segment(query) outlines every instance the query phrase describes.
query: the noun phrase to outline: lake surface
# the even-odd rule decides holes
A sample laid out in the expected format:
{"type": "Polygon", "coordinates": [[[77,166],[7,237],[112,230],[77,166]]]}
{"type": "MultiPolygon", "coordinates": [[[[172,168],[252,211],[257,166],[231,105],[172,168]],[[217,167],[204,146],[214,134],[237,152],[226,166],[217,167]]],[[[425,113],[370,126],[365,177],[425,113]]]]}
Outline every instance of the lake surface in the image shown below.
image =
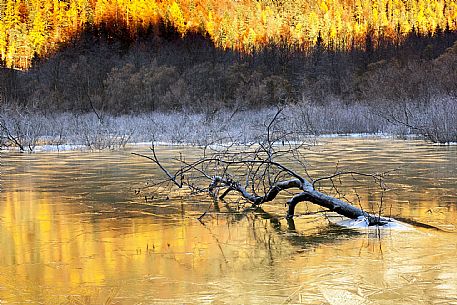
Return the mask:
{"type": "MultiPolygon", "coordinates": [[[[149,179],[162,175],[148,160],[134,156],[130,152],[147,153],[147,147],[132,147],[120,152],[51,152],[30,154],[2,153],[1,162],[0,227],[0,304],[457,304],[457,146],[431,146],[419,141],[401,141],[385,139],[324,138],[306,154],[311,174],[315,176],[334,173],[336,167],[368,172],[379,172],[396,169],[387,179],[389,190],[383,196],[383,214],[412,219],[433,226],[437,229],[416,227],[408,231],[385,230],[382,235],[333,226],[323,214],[307,215],[316,208],[305,204],[298,206],[294,231],[283,218],[286,210],[282,199],[264,206],[262,211],[239,213],[236,205],[220,206],[218,211],[212,208],[200,223],[196,218],[208,208],[209,202],[205,197],[178,197],[175,192],[155,194],[139,191],[149,179]]],[[[377,209],[381,194],[374,185],[360,186],[350,178],[342,189],[352,199],[354,188],[360,196],[360,203],[366,210],[377,209]]],[[[157,149],[163,160],[180,152],[190,155],[195,154],[195,149],[162,146],[157,149]]]]}

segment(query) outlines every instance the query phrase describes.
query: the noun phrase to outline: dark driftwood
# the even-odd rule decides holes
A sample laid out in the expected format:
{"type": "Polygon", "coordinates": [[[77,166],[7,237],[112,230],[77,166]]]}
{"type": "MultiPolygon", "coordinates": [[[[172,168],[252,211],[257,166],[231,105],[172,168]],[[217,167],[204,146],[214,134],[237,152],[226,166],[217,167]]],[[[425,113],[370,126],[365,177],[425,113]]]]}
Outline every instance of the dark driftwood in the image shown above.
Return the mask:
{"type": "MultiPolygon", "coordinates": [[[[288,207],[287,218],[291,219],[294,215],[295,208],[298,203],[306,201],[319,205],[346,217],[353,219],[361,217],[365,218],[369,225],[383,225],[388,223],[390,219],[368,213],[359,208],[339,199],[320,192],[315,185],[324,180],[330,181],[343,175],[359,175],[371,177],[383,187],[382,179],[384,174],[367,174],[355,172],[337,172],[332,175],[316,179],[306,178],[283,164],[276,161],[275,157],[291,157],[297,159],[300,164],[304,165],[299,157],[304,144],[294,145],[287,141],[287,136],[292,133],[287,129],[282,131],[275,129],[275,124],[279,122],[282,109],[278,109],[270,122],[266,125],[266,139],[255,146],[251,146],[249,151],[230,150],[231,147],[216,151],[209,157],[206,156],[206,147],[204,151],[204,157],[196,161],[188,163],[180,157],[181,168],[174,173],[172,173],[164,167],[158,159],[153,145],[152,149],[152,156],[138,155],[152,160],[168,178],[155,184],[172,183],[179,188],[188,187],[194,192],[207,191],[215,200],[219,190],[224,189],[220,199],[225,197],[231,192],[237,192],[244,198],[255,206],[274,200],[281,191],[293,189],[301,192],[288,200],[288,207]],[[231,174],[244,170],[244,185],[231,174]],[[277,150],[275,143],[281,143],[285,150],[277,150]],[[260,191],[264,195],[259,195],[260,191]]],[[[306,174],[306,166],[303,170],[306,174]]]]}
{"type": "MultiPolygon", "coordinates": [[[[281,191],[292,189],[301,191],[287,201],[288,209],[286,216],[288,218],[293,218],[296,205],[301,202],[307,201],[326,208],[329,210],[352,219],[356,219],[360,217],[364,217],[369,225],[383,225],[388,223],[391,219],[368,213],[359,208],[339,199],[325,194],[319,191],[315,187],[315,182],[333,178],[345,174],[370,176],[380,180],[379,176],[354,172],[337,173],[331,176],[315,179],[312,183],[289,168],[280,163],[269,160],[254,160],[250,159],[234,160],[227,160],[220,158],[203,158],[191,163],[182,162],[183,166],[173,174],[164,167],[158,159],[154,148],[152,148],[153,156],[147,156],[134,153],[136,155],[151,159],[165,173],[167,179],[157,184],[170,182],[179,188],[188,187],[195,191],[208,191],[213,198],[217,198],[217,191],[220,189],[225,189],[219,198],[222,199],[227,196],[229,192],[236,192],[255,206],[274,200],[281,191]],[[263,195],[259,195],[254,192],[248,190],[238,181],[232,179],[228,173],[228,166],[241,165],[246,167],[254,165],[277,169],[287,175],[293,177],[290,179],[277,181],[268,186],[263,195]],[[193,182],[185,181],[181,178],[188,175],[192,172],[198,172],[200,176],[199,179],[207,180],[209,184],[208,188],[198,187],[193,182]],[[223,171],[224,175],[216,175],[212,176],[201,167],[209,164],[222,164],[226,166],[223,171]]],[[[264,176],[260,175],[261,179],[266,180],[264,176]]]]}
{"type": "Polygon", "coordinates": [[[307,201],[326,208],[329,210],[352,219],[356,219],[360,217],[365,217],[370,225],[383,225],[391,221],[389,219],[368,213],[348,203],[336,198],[322,193],[314,189],[313,185],[304,179],[294,179],[278,182],[273,185],[264,196],[257,196],[249,192],[238,182],[218,176],[214,176],[209,187],[210,194],[218,187],[227,187],[226,192],[222,195],[225,196],[230,191],[237,191],[244,198],[250,201],[253,205],[257,205],[274,200],[277,195],[283,190],[290,189],[298,189],[302,191],[287,201],[288,207],[286,218],[293,218],[296,205],[301,202],[307,201]]]}

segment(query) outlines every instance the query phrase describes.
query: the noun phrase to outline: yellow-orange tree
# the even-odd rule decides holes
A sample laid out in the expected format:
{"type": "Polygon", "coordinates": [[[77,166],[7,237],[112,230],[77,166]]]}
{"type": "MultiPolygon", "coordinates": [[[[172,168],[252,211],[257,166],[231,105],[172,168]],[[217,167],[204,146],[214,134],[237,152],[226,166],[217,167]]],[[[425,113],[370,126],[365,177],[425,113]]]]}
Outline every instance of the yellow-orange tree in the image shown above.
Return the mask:
{"type": "Polygon", "coordinates": [[[123,27],[129,30],[133,38],[140,28],[156,24],[161,20],[184,35],[190,31],[208,35],[218,47],[235,49],[248,52],[270,42],[285,42],[306,48],[314,45],[318,42],[334,48],[344,49],[354,46],[363,48],[366,36],[370,34],[375,45],[378,37],[399,40],[413,30],[421,34],[433,34],[439,29],[457,30],[457,3],[453,0],[258,0],[106,0],[0,0],[0,60],[10,67],[23,68],[28,67],[34,54],[44,56],[82,31],[86,25],[123,27]]]}

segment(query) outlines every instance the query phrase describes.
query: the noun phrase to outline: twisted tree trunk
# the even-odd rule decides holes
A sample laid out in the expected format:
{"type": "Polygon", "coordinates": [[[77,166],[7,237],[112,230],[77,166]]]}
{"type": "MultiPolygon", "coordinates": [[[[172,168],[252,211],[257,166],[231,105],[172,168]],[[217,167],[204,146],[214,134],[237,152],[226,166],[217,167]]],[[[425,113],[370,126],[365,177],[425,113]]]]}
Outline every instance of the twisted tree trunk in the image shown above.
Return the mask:
{"type": "Polygon", "coordinates": [[[314,189],[313,185],[301,177],[275,183],[264,196],[257,196],[248,192],[239,182],[228,179],[218,176],[214,176],[208,190],[214,197],[214,190],[219,187],[228,187],[227,191],[223,193],[224,194],[218,198],[222,199],[227,195],[229,191],[236,191],[244,198],[250,201],[253,205],[257,205],[274,200],[279,193],[283,190],[290,189],[298,189],[303,191],[288,200],[288,210],[285,218],[293,218],[296,205],[301,202],[307,201],[326,208],[331,211],[352,219],[356,219],[362,217],[366,219],[368,225],[383,225],[388,223],[390,219],[367,213],[361,209],[339,199],[320,192],[314,189]]]}
{"type": "MultiPolygon", "coordinates": [[[[291,135],[291,130],[275,130],[274,126],[280,118],[282,110],[278,110],[266,127],[266,139],[255,146],[247,146],[247,150],[241,150],[233,145],[221,150],[215,150],[211,156],[207,157],[205,148],[203,157],[193,162],[187,162],[181,157],[177,159],[181,164],[181,168],[174,173],[165,168],[157,157],[154,146],[151,147],[152,156],[138,155],[150,159],[160,168],[167,178],[155,184],[171,183],[178,188],[188,187],[193,192],[208,192],[215,200],[219,190],[225,189],[219,199],[223,199],[231,192],[238,192],[242,197],[256,206],[274,200],[281,191],[292,189],[301,191],[288,200],[288,209],[286,217],[289,219],[293,218],[296,205],[301,202],[306,201],[319,205],[339,214],[352,219],[363,218],[370,225],[383,225],[389,223],[390,219],[368,213],[359,208],[339,199],[320,192],[315,186],[318,182],[335,178],[345,175],[358,175],[372,178],[383,187],[383,174],[366,174],[352,171],[346,172],[337,172],[332,175],[315,179],[307,179],[282,163],[276,161],[276,157],[297,159],[303,149],[303,143],[297,145],[287,141],[287,136],[291,135]],[[282,143],[282,147],[289,147],[284,150],[279,149],[274,143],[282,143]],[[244,181],[244,187],[240,182],[244,181]]],[[[302,161],[298,160],[299,165],[306,170],[302,161]]]]}

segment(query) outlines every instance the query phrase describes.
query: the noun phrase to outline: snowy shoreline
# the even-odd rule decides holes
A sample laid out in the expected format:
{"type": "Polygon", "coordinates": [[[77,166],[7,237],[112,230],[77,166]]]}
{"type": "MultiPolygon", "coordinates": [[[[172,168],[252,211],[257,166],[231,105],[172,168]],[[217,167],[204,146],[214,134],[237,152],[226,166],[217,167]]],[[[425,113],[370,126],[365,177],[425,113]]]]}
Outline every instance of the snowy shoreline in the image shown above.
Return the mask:
{"type": "MultiPolygon", "coordinates": [[[[79,151],[83,152],[100,151],[112,150],[113,151],[127,149],[137,147],[151,147],[152,143],[156,146],[185,147],[186,146],[203,146],[199,143],[185,142],[159,141],[151,142],[153,141],[144,142],[127,142],[121,147],[98,149],[92,148],[86,145],[78,144],[50,144],[36,145],[33,149],[25,152],[41,153],[52,152],[70,152],[79,151]]],[[[308,142],[311,142],[315,145],[319,145],[318,140],[342,138],[347,139],[387,139],[403,141],[404,140],[415,140],[422,141],[419,135],[409,135],[406,137],[399,137],[395,135],[383,133],[374,134],[362,133],[356,133],[352,134],[325,134],[317,136],[310,136],[300,141],[289,141],[288,144],[296,145],[308,142]]],[[[235,145],[252,145],[256,143],[254,142],[241,143],[228,142],[224,143],[216,143],[207,145],[211,147],[225,147],[235,145]]],[[[0,152],[20,152],[19,147],[1,147],[0,152]]],[[[457,142],[453,142],[448,144],[430,143],[430,145],[439,146],[450,146],[457,145],[457,142]]],[[[282,145],[279,141],[277,144],[282,145]]]]}
{"type": "MultiPolygon", "coordinates": [[[[113,116],[108,114],[87,113],[83,114],[65,113],[45,115],[39,113],[29,112],[6,111],[0,112],[0,150],[47,151],[90,150],[120,149],[135,143],[149,143],[154,142],[160,145],[192,145],[205,146],[213,144],[230,143],[244,144],[264,142],[267,127],[278,110],[272,107],[256,110],[236,110],[222,109],[216,113],[172,112],[168,113],[156,112],[134,115],[113,116]]],[[[445,125],[450,129],[433,129],[419,130],[392,123],[374,114],[368,106],[357,106],[345,107],[335,102],[334,111],[319,106],[291,105],[284,108],[271,130],[273,139],[278,142],[299,142],[320,139],[340,137],[356,138],[361,137],[375,137],[409,139],[422,139],[430,143],[434,142],[456,144],[456,136],[450,124],[445,125]]]]}

